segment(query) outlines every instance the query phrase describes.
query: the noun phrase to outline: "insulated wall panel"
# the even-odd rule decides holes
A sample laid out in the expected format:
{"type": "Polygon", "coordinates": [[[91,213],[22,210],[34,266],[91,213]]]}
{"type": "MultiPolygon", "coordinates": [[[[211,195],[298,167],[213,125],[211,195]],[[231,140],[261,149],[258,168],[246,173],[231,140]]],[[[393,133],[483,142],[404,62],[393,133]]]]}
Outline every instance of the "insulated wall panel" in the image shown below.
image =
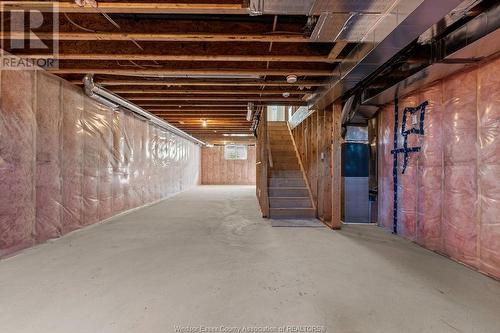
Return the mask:
{"type": "Polygon", "coordinates": [[[83,225],[83,197],[82,193],[83,189],[84,133],[83,111],[84,105],[84,99],[82,91],[76,87],[63,83],[63,87],[61,90],[62,128],[61,140],[60,144],[61,152],[62,204],[61,203],[62,215],[62,234],[66,233],[79,228],[83,225]]]}
{"type": "Polygon", "coordinates": [[[500,138],[500,59],[483,67],[478,70],[478,104],[478,128],[479,132],[478,177],[478,187],[480,194],[478,205],[479,205],[480,227],[479,237],[480,269],[494,276],[500,277],[500,138]]]}
{"type": "Polygon", "coordinates": [[[112,165],[114,161],[113,150],[115,149],[113,143],[112,123],[113,121],[113,111],[106,108],[100,108],[98,115],[101,125],[99,129],[100,140],[99,159],[99,165],[98,174],[99,172],[98,197],[99,202],[98,211],[99,220],[107,219],[113,215],[112,185],[113,179],[113,169],[112,165]]]}
{"type": "Polygon", "coordinates": [[[379,120],[378,165],[379,163],[378,174],[379,190],[378,201],[379,206],[378,213],[378,223],[385,228],[392,229],[393,220],[394,196],[394,188],[392,165],[393,167],[393,156],[390,151],[393,149],[394,119],[393,105],[388,105],[379,112],[379,120]]]}
{"type": "Polygon", "coordinates": [[[82,118],[84,135],[83,170],[83,186],[82,190],[83,200],[83,224],[88,225],[98,222],[99,218],[98,212],[99,206],[99,168],[100,158],[101,132],[100,130],[101,120],[99,116],[99,105],[94,101],[89,99],[85,99],[84,106],[84,110],[82,118]]]}
{"type": "Polygon", "coordinates": [[[123,129],[124,115],[120,112],[114,112],[112,115],[112,129],[111,127],[113,144],[112,155],[113,157],[111,162],[112,170],[112,207],[113,213],[119,213],[125,209],[124,186],[126,178],[125,177],[126,172],[125,153],[126,142],[124,128],[123,129]]]}
{"type": "Polygon", "coordinates": [[[36,117],[34,109],[35,91],[35,72],[13,70],[0,72],[0,91],[1,95],[0,102],[0,255],[6,255],[23,248],[30,246],[34,243],[35,212],[36,200],[35,194],[36,150],[36,117]]]}
{"type": "MultiPolygon", "coordinates": [[[[421,146],[421,152],[411,154],[404,176],[401,169],[402,159],[399,157],[398,182],[398,229],[401,235],[415,241],[423,246],[441,253],[495,277],[500,278],[500,101],[500,80],[498,74],[500,67],[500,58],[489,62],[439,81],[400,100],[398,138],[400,148],[402,143],[401,126],[402,112],[406,106],[416,106],[425,101],[429,103],[425,112],[424,135],[413,135],[407,146],[421,146]]],[[[391,153],[394,130],[394,105],[386,105],[379,112],[379,225],[392,230],[393,208],[392,174],[393,158],[391,153]]]]}
{"type": "Polygon", "coordinates": [[[60,98],[61,83],[59,79],[41,74],[41,72],[37,72],[36,87],[37,102],[36,103],[36,181],[36,212],[35,235],[37,241],[41,241],[60,236],[62,231],[61,204],[62,199],[61,182],[60,140],[62,121],[62,116],[60,98]]]}
{"type": "Polygon", "coordinates": [[[443,116],[442,101],[442,83],[440,82],[421,91],[419,100],[430,102],[426,108],[425,119],[425,132],[424,139],[419,142],[419,146],[421,146],[421,154],[418,160],[417,197],[417,231],[416,239],[418,243],[432,250],[441,250],[441,228],[443,183],[442,179],[443,163],[443,149],[442,120],[443,116]]]}
{"type": "MultiPolygon", "coordinates": [[[[400,213],[400,217],[398,227],[398,232],[403,236],[414,241],[416,238],[416,225],[417,191],[418,184],[417,173],[417,167],[418,161],[414,156],[410,156],[407,167],[404,173],[401,173],[398,183],[398,202],[400,213]]],[[[419,100],[418,96],[408,96],[408,97],[401,99],[399,104],[401,116],[404,109],[404,108],[419,105],[419,100]]],[[[419,145],[416,135],[409,135],[407,144],[410,148],[419,145]]],[[[398,134],[399,142],[398,147],[403,147],[403,136],[398,134]]],[[[403,157],[400,153],[398,166],[403,164],[403,157]]],[[[402,116],[400,122],[402,122],[402,116]]]]}
{"type": "Polygon", "coordinates": [[[124,110],[113,111],[85,96],[81,89],[42,71],[2,70],[0,77],[0,257],[10,254],[18,250],[85,226],[102,221],[116,214],[154,202],[198,184],[200,164],[200,147],[192,142],[171,133],[124,110]]]}
{"type": "Polygon", "coordinates": [[[444,251],[455,259],[476,267],[477,252],[477,228],[479,222],[477,218],[477,153],[476,149],[477,137],[477,98],[476,93],[477,81],[477,71],[469,71],[452,77],[446,80],[443,85],[443,139],[446,144],[444,148],[444,205],[442,231],[444,251]]]}

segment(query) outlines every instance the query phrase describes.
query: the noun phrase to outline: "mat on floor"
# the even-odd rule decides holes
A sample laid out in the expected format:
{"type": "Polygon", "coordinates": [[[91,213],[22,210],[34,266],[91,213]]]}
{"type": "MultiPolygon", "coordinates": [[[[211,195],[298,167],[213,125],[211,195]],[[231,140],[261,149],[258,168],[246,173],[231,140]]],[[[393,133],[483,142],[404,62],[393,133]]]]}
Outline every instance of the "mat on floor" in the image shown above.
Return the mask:
{"type": "Polygon", "coordinates": [[[324,227],[324,224],[320,221],[316,219],[271,219],[271,223],[272,227],[324,227]]]}

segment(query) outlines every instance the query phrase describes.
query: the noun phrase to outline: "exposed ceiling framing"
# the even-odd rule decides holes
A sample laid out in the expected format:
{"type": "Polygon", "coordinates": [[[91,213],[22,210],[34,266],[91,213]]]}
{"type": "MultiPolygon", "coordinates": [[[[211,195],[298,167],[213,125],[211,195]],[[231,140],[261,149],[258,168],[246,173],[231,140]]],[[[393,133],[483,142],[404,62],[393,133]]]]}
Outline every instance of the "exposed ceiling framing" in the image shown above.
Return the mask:
{"type": "Polygon", "coordinates": [[[12,29],[8,23],[2,27],[0,35],[3,50],[28,59],[56,59],[57,67],[46,69],[79,86],[85,74],[93,74],[95,82],[198,138],[213,143],[230,142],[225,134],[251,134],[251,121],[246,121],[247,105],[250,101],[257,107],[264,105],[306,105],[342,75],[341,67],[358,60],[347,55],[365,41],[358,37],[371,31],[373,22],[377,22],[398,2],[417,3],[415,0],[322,1],[318,0],[294,0],[288,1],[266,0],[261,9],[253,0],[171,0],[122,2],[115,0],[97,1],[97,7],[77,5],[73,0],[60,1],[0,1],[0,10],[4,16],[14,10],[40,10],[44,18],[37,26],[12,29]],[[35,48],[31,45],[41,40],[48,48],[35,48]],[[297,81],[289,84],[285,78],[289,75],[296,75],[297,81]],[[57,21],[58,33],[52,30],[57,21]],[[25,47],[18,47],[23,40],[25,47]]]}

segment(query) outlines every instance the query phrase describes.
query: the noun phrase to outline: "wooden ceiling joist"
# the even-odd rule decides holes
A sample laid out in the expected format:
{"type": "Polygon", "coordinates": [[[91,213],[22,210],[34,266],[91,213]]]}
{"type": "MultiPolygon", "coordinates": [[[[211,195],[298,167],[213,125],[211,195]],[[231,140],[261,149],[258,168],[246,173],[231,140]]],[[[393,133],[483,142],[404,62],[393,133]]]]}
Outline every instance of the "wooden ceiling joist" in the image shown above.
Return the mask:
{"type": "Polygon", "coordinates": [[[337,41],[332,49],[329,54],[328,57],[330,60],[334,61],[338,59],[340,54],[346,46],[348,43],[344,41],[337,41]]]}
{"type": "Polygon", "coordinates": [[[127,97],[128,100],[133,101],[149,101],[153,100],[162,101],[221,101],[249,101],[272,102],[301,102],[301,100],[292,98],[276,97],[221,97],[199,97],[185,96],[167,97],[163,96],[153,97],[145,97],[143,96],[137,97],[127,97]]]}
{"type": "Polygon", "coordinates": [[[178,110],[182,110],[184,108],[188,109],[189,108],[196,108],[205,107],[209,108],[216,107],[227,107],[246,108],[248,103],[244,102],[235,103],[233,102],[214,102],[206,101],[202,102],[176,101],[159,101],[160,103],[143,102],[139,101],[136,104],[146,108],[155,107],[161,107],[178,108],[178,110]]]}
{"type": "Polygon", "coordinates": [[[59,54],[28,54],[18,55],[22,58],[37,59],[81,60],[101,60],[106,61],[111,60],[124,61],[128,60],[137,61],[222,61],[245,62],[322,62],[327,63],[340,62],[343,60],[338,58],[332,59],[324,56],[306,55],[184,55],[146,54],[137,53],[131,54],[96,54],[98,53],[88,54],[84,53],[78,54],[61,53],[59,54]]]}
{"type": "Polygon", "coordinates": [[[196,94],[219,95],[240,95],[244,94],[246,95],[250,94],[265,95],[280,95],[284,93],[284,92],[288,92],[292,95],[304,95],[310,93],[309,91],[297,90],[232,90],[170,90],[164,89],[160,90],[148,89],[113,89],[112,92],[119,94],[149,94],[180,95],[178,94],[187,95],[196,94]]]}
{"type": "Polygon", "coordinates": [[[189,116],[210,115],[215,115],[223,117],[233,116],[235,117],[246,116],[246,112],[240,111],[242,112],[192,112],[186,111],[180,112],[166,111],[145,110],[151,113],[158,114],[162,114],[175,116],[180,117],[185,116],[189,116]]]}
{"type": "Polygon", "coordinates": [[[0,38],[6,40],[12,39],[17,40],[31,39],[42,40],[49,40],[56,39],[62,41],[142,41],[165,42],[198,42],[202,41],[219,42],[238,42],[293,43],[305,43],[310,42],[309,38],[303,35],[289,34],[240,34],[234,33],[230,34],[214,33],[128,33],[122,32],[118,33],[106,32],[59,32],[56,34],[53,32],[36,32],[30,33],[11,31],[1,31],[0,38]]]}
{"type": "Polygon", "coordinates": [[[79,6],[73,1],[2,1],[0,7],[2,11],[23,10],[36,10],[44,12],[77,13],[121,13],[144,14],[248,14],[248,10],[240,4],[228,3],[196,3],[174,2],[167,3],[153,2],[112,2],[98,1],[98,7],[84,6],[79,6]]]}
{"type": "Polygon", "coordinates": [[[246,112],[233,113],[229,113],[205,112],[171,112],[157,111],[145,110],[147,111],[154,114],[158,114],[179,117],[190,116],[188,117],[194,116],[192,117],[199,116],[211,116],[230,117],[242,117],[246,116],[246,112]]]}
{"type": "MultiPolygon", "coordinates": [[[[176,117],[161,115],[156,115],[169,121],[181,121],[186,122],[194,120],[198,120],[201,117],[176,117]]],[[[245,119],[244,117],[242,118],[228,118],[208,116],[202,116],[201,118],[208,118],[210,119],[228,121],[240,121],[245,119]]]]}
{"type": "Polygon", "coordinates": [[[149,111],[156,112],[160,112],[183,113],[195,113],[199,112],[208,113],[225,114],[230,113],[239,113],[246,112],[247,110],[242,108],[238,109],[224,109],[218,108],[214,109],[210,108],[177,108],[173,107],[169,108],[161,107],[162,106],[158,107],[147,107],[145,108],[149,111]]]}
{"type": "Polygon", "coordinates": [[[306,32],[308,15],[264,15],[256,17],[249,17],[248,0],[138,0],[130,2],[114,0],[97,0],[97,8],[76,5],[74,0],[47,1],[0,1],[0,12],[19,10],[39,10],[46,13],[59,12],[58,34],[52,32],[55,15],[45,14],[43,23],[31,32],[12,29],[7,25],[0,35],[6,51],[27,59],[58,59],[58,66],[47,70],[81,87],[84,74],[93,74],[95,83],[104,87],[185,131],[208,142],[256,142],[253,137],[229,137],[222,134],[241,133],[251,134],[251,123],[246,120],[248,102],[253,102],[256,108],[272,105],[297,106],[307,105],[307,100],[338,75],[338,64],[343,62],[350,45],[342,40],[332,43],[312,42],[306,32]],[[52,45],[48,49],[16,48],[9,41],[27,40],[26,44],[39,38],[49,45],[51,40],[58,40],[58,52],[52,52],[52,45]],[[290,93],[288,98],[283,97],[284,92],[290,93]],[[209,123],[203,127],[203,119],[209,123]]]}
{"type": "MultiPolygon", "coordinates": [[[[129,80],[123,79],[124,80],[104,79],[96,79],[95,82],[104,86],[270,86],[274,87],[283,86],[306,87],[313,87],[326,85],[328,83],[321,81],[314,81],[310,80],[304,81],[304,80],[293,83],[288,83],[285,81],[230,81],[204,80],[205,81],[197,80],[186,80],[180,79],[173,81],[129,80]]],[[[71,80],[70,82],[74,84],[82,84],[82,80],[71,80]]]]}
{"type": "Polygon", "coordinates": [[[153,69],[131,68],[126,69],[120,68],[59,68],[57,69],[49,69],[49,71],[55,74],[106,74],[111,75],[134,76],[155,77],[176,76],[180,78],[184,76],[212,76],[215,78],[225,76],[236,76],[231,79],[245,79],[245,76],[285,76],[292,74],[299,76],[331,76],[335,74],[330,70],[319,70],[287,69],[200,69],[171,69],[157,68],[153,69]]]}

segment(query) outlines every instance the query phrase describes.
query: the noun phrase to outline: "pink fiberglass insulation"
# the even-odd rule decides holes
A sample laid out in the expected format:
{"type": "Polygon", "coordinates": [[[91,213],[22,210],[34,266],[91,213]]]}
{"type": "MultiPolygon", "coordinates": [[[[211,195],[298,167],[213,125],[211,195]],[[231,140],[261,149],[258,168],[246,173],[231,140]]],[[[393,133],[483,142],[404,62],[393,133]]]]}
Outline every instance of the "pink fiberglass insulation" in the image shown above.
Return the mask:
{"type": "MultiPolygon", "coordinates": [[[[416,182],[417,171],[417,160],[414,156],[410,156],[409,162],[404,174],[400,175],[398,183],[398,202],[400,211],[399,216],[399,233],[403,236],[412,240],[416,240],[416,220],[417,192],[418,182],[416,182]]],[[[400,111],[403,111],[405,107],[410,107],[418,105],[418,96],[408,96],[408,97],[401,99],[399,103],[400,111]]],[[[411,147],[419,145],[416,135],[410,135],[408,141],[408,146],[411,147]]],[[[403,137],[399,135],[399,147],[403,147],[403,137]]],[[[403,157],[400,153],[398,166],[403,164],[403,157]]]]}
{"type": "Polygon", "coordinates": [[[99,152],[99,171],[98,198],[99,202],[98,209],[98,215],[100,221],[107,219],[113,215],[112,185],[113,177],[113,151],[115,148],[113,145],[112,122],[113,111],[103,107],[99,109],[100,122],[101,124],[99,131],[100,131],[101,141],[99,152]]]}
{"type": "MultiPolygon", "coordinates": [[[[425,111],[424,135],[409,135],[408,146],[421,146],[421,152],[411,154],[405,174],[401,171],[402,155],[398,160],[398,231],[404,237],[415,241],[425,247],[441,253],[495,277],[500,279],[500,146],[500,80],[497,74],[500,69],[500,58],[444,79],[399,100],[399,127],[398,134],[399,146],[402,146],[401,124],[404,107],[414,107],[425,101],[429,103],[425,111]]],[[[378,113],[379,127],[379,225],[392,230],[393,220],[393,180],[392,169],[393,163],[394,105],[386,105],[378,113]]]]}
{"type": "Polygon", "coordinates": [[[422,151],[418,162],[417,197],[417,220],[416,241],[420,244],[432,250],[441,250],[441,228],[442,202],[441,198],[436,199],[436,193],[440,194],[443,193],[442,175],[443,169],[443,147],[442,120],[443,114],[441,92],[442,87],[440,81],[438,83],[422,90],[419,99],[429,101],[425,115],[425,139],[420,144],[422,151]]]}
{"type": "Polygon", "coordinates": [[[133,171],[132,166],[134,162],[134,155],[133,157],[134,149],[133,145],[134,141],[132,122],[134,117],[132,114],[126,113],[123,117],[122,129],[124,142],[123,161],[122,177],[121,178],[122,185],[127,184],[127,186],[122,186],[123,196],[123,205],[125,210],[133,208],[132,202],[133,184],[133,171]]]}
{"type": "Polygon", "coordinates": [[[83,110],[84,98],[80,89],[76,87],[63,82],[63,86],[61,90],[62,128],[60,147],[61,151],[62,201],[61,205],[62,213],[62,232],[63,234],[80,228],[83,224],[83,197],[82,193],[83,187],[84,136],[83,117],[83,110]]]}
{"type": "Polygon", "coordinates": [[[125,143],[123,123],[124,119],[123,113],[119,112],[114,112],[112,115],[112,136],[113,144],[111,165],[112,167],[112,208],[113,214],[119,213],[125,209],[124,194],[124,187],[123,185],[126,179],[125,176],[126,171],[125,168],[125,154],[124,156],[125,143]]]}
{"type": "Polygon", "coordinates": [[[478,187],[480,194],[478,205],[479,205],[480,226],[479,230],[479,253],[480,269],[494,276],[500,277],[500,145],[499,141],[500,131],[500,59],[486,65],[478,70],[478,104],[478,120],[479,140],[478,145],[479,149],[478,160],[478,187]]]}
{"type": "Polygon", "coordinates": [[[0,105],[0,255],[6,255],[23,248],[30,246],[34,243],[35,210],[36,200],[35,194],[36,120],[33,106],[35,97],[35,72],[29,71],[28,72],[14,70],[0,72],[0,90],[1,94],[0,105]]]}
{"type": "Polygon", "coordinates": [[[83,223],[86,225],[93,224],[99,221],[99,215],[98,213],[99,205],[98,189],[99,183],[100,146],[102,143],[102,132],[101,128],[102,120],[99,113],[100,109],[100,105],[96,102],[90,99],[85,99],[83,116],[84,142],[83,177],[83,186],[82,190],[83,200],[83,223]]]}
{"type": "Polygon", "coordinates": [[[378,201],[379,207],[378,211],[379,215],[378,220],[380,225],[388,229],[392,228],[393,196],[393,184],[392,168],[393,158],[391,152],[393,145],[393,134],[394,118],[393,105],[388,105],[378,112],[379,133],[378,150],[378,174],[379,194],[378,201]]]}
{"type": "Polygon", "coordinates": [[[119,213],[157,201],[198,183],[199,156],[200,148],[195,144],[162,129],[124,110],[113,111],[85,96],[82,90],[58,78],[41,71],[2,70],[0,74],[0,226],[0,257],[91,224],[99,222],[119,213]]]}
{"type": "Polygon", "coordinates": [[[132,176],[131,181],[131,187],[132,191],[131,196],[131,206],[134,207],[140,206],[142,203],[142,187],[141,183],[142,167],[141,155],[142,141],[143,140],[142,133],[142,128],[141,121],[136,117],[131,117],[132,133],[134,140],[132,140],[133,144],[133,148],[131,164],[131,172],[132,176]]]}
{"type": "Polygon", "coordinates": [[[62,122],[62,118],[60,98],[61,82],[59,79],[45,75],[37,71],[36,90],[37,101],[36,106],[36,178],[36,214],[35,233],[37,242],[60,236],[62,232],[61,205],[62,198],[61,183],[60,139],[62,122]]]}
{"type": "Polygon", "coordinates": [[[470,71],[451,77],[443,83],[443,120],[442,124],[443,128],[444,154],[444,205],[442,226],[443,250],[452,257],[460,261],[475,267],[477,266],[477,215],[477,176],[476,172],[477,158],[476,146],[477,140],[477,100],[476,95],[477,79],[477,71],[470,71]]]}

